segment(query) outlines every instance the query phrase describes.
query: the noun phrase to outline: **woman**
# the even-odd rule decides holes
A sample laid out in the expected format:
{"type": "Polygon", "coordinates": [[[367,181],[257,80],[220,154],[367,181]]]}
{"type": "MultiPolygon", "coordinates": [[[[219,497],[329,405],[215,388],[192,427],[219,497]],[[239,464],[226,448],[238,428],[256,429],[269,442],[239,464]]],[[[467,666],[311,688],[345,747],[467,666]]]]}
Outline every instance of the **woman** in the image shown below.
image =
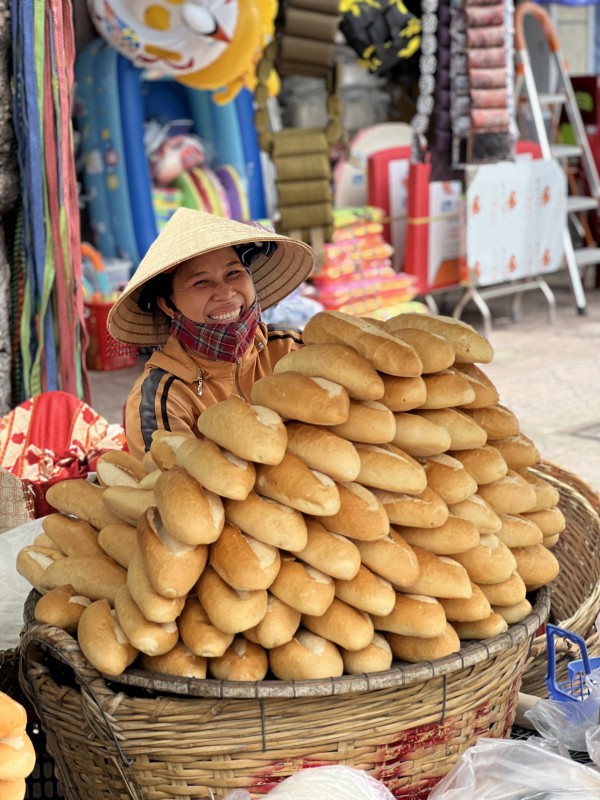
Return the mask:
{"type": "Polygon", "coordinates": [[[160,429],[197,435],[196,421],[205,408],[234,394],[249,400],[251,387],[258,378],[271,374],[274,366],[282,356],[301,345],[301,338],[297,332],[268,329],[261,321],[261,311],[279,302],[308,277],[314,265],[312,250],[303,243],[256,227],[182,207],[175,213],[148,251],[129,283],[111,310],[107,324],[111,335],[120,341],[141,346],[162,345],[151,356],[128,398],[125,416],[125,429],[129,451],[140,459],[150,446],[153,432],[160,429]]]}

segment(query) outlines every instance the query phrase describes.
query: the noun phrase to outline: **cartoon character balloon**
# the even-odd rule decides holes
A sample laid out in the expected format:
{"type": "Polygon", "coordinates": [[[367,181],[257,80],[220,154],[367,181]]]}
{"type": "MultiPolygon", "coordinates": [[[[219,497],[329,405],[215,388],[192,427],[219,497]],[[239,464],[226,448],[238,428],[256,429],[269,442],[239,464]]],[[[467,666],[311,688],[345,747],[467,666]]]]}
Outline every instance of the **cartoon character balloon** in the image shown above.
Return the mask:
{"type": "Polygon", "coordinates": [[[100,33],[113,47],[139,67],[148,68],[195,88],[215,91],[215,102],[224,103],[234,98],[242,87],[254,88],[256,81],[254,70],[264,48],[273,35],[278,0],[87,0],[93,22],[100,33]]]}

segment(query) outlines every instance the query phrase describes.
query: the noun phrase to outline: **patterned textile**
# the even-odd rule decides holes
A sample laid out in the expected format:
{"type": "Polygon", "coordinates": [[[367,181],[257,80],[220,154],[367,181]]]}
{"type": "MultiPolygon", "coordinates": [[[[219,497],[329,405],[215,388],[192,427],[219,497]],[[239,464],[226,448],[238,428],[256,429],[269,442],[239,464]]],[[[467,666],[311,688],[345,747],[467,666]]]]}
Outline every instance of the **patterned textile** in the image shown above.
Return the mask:
{"type": "Polygon", "coordinates": [[[172,318],[170,333],[188,348],[208,358],[234,363],[243,356],[253,342],[260,320],[260,307],[256,298],[240,320],[232,324],[220,325],[201,324],[193,321],[177,311],[172,318]]]}
{"type": "Polygon", "coordinates": [[[45,501],[45,490],[55,482],[70,478],[81,478],[94,471],[97,459],[104,451],[125,448],[125,437],[122,425],[111,424],[88,405],[73,395],[59,390],[38,395],[16,407],[8,414],[0,418],[0,467],[21,478],[34,495],[36,516],[41,516],[52,510],[45,501]]]}

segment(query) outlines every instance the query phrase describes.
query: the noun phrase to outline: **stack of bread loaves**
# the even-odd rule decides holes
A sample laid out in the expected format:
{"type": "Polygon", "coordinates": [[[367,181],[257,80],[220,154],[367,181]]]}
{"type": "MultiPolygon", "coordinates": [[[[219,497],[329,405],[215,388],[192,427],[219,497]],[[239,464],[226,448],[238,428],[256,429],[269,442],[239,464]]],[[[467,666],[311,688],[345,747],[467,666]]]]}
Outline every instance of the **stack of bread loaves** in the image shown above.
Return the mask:
{"type": "Polygon", "coordinates": [[[208,408],[198,420],[199,438],[157,431],[142,463],[121,452],[106,453],[97,464],[98,486],[74,479],[53,485],[47,499],[60,512],[44,518],[42,537],[18,555],[18,568],[41,593],[35,618],[76,631],[83,653],[101,672],[117,676],[139,656],[140,667],[162,673],[233,680],[261,680],[269,673],[283,680],[331,677],[389,669],[394,658],[411,662],[434,659],[460,650],[460,640],[494,637],[530,612],[526,593],[554,579],[559,564],[550,550],[564,527],[556,490],[531,471],[540,455],[477,363],[492,360],[491,345],[470,326],[450,318],[405,314],[383,323],[322,311],[306,324],[303,348],[280,359],[273,374],[254,383],[250,402],[235,396],[208,408]]]}

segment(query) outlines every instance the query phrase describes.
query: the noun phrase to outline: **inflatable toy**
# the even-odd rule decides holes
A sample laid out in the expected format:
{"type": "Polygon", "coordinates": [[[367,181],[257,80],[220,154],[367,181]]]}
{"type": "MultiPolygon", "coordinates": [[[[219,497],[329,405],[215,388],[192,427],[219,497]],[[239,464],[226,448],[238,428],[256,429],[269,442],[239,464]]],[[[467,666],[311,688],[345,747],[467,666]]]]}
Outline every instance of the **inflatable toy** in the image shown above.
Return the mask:
{"type": "Polygon", "coordinates": [[[193,87],[215,91],[216,102],[227,102],[235,96],[243,86],[254,87],[256,81],[254,70],[264,48],[273,34],[277,4],[276,0],[187,0],[176,2],[165,0],[87,0],[91,17],[100,34],[124,56],[139,67],[152,68],[160,74],[172,76],[176,80],[193,87]]]}

